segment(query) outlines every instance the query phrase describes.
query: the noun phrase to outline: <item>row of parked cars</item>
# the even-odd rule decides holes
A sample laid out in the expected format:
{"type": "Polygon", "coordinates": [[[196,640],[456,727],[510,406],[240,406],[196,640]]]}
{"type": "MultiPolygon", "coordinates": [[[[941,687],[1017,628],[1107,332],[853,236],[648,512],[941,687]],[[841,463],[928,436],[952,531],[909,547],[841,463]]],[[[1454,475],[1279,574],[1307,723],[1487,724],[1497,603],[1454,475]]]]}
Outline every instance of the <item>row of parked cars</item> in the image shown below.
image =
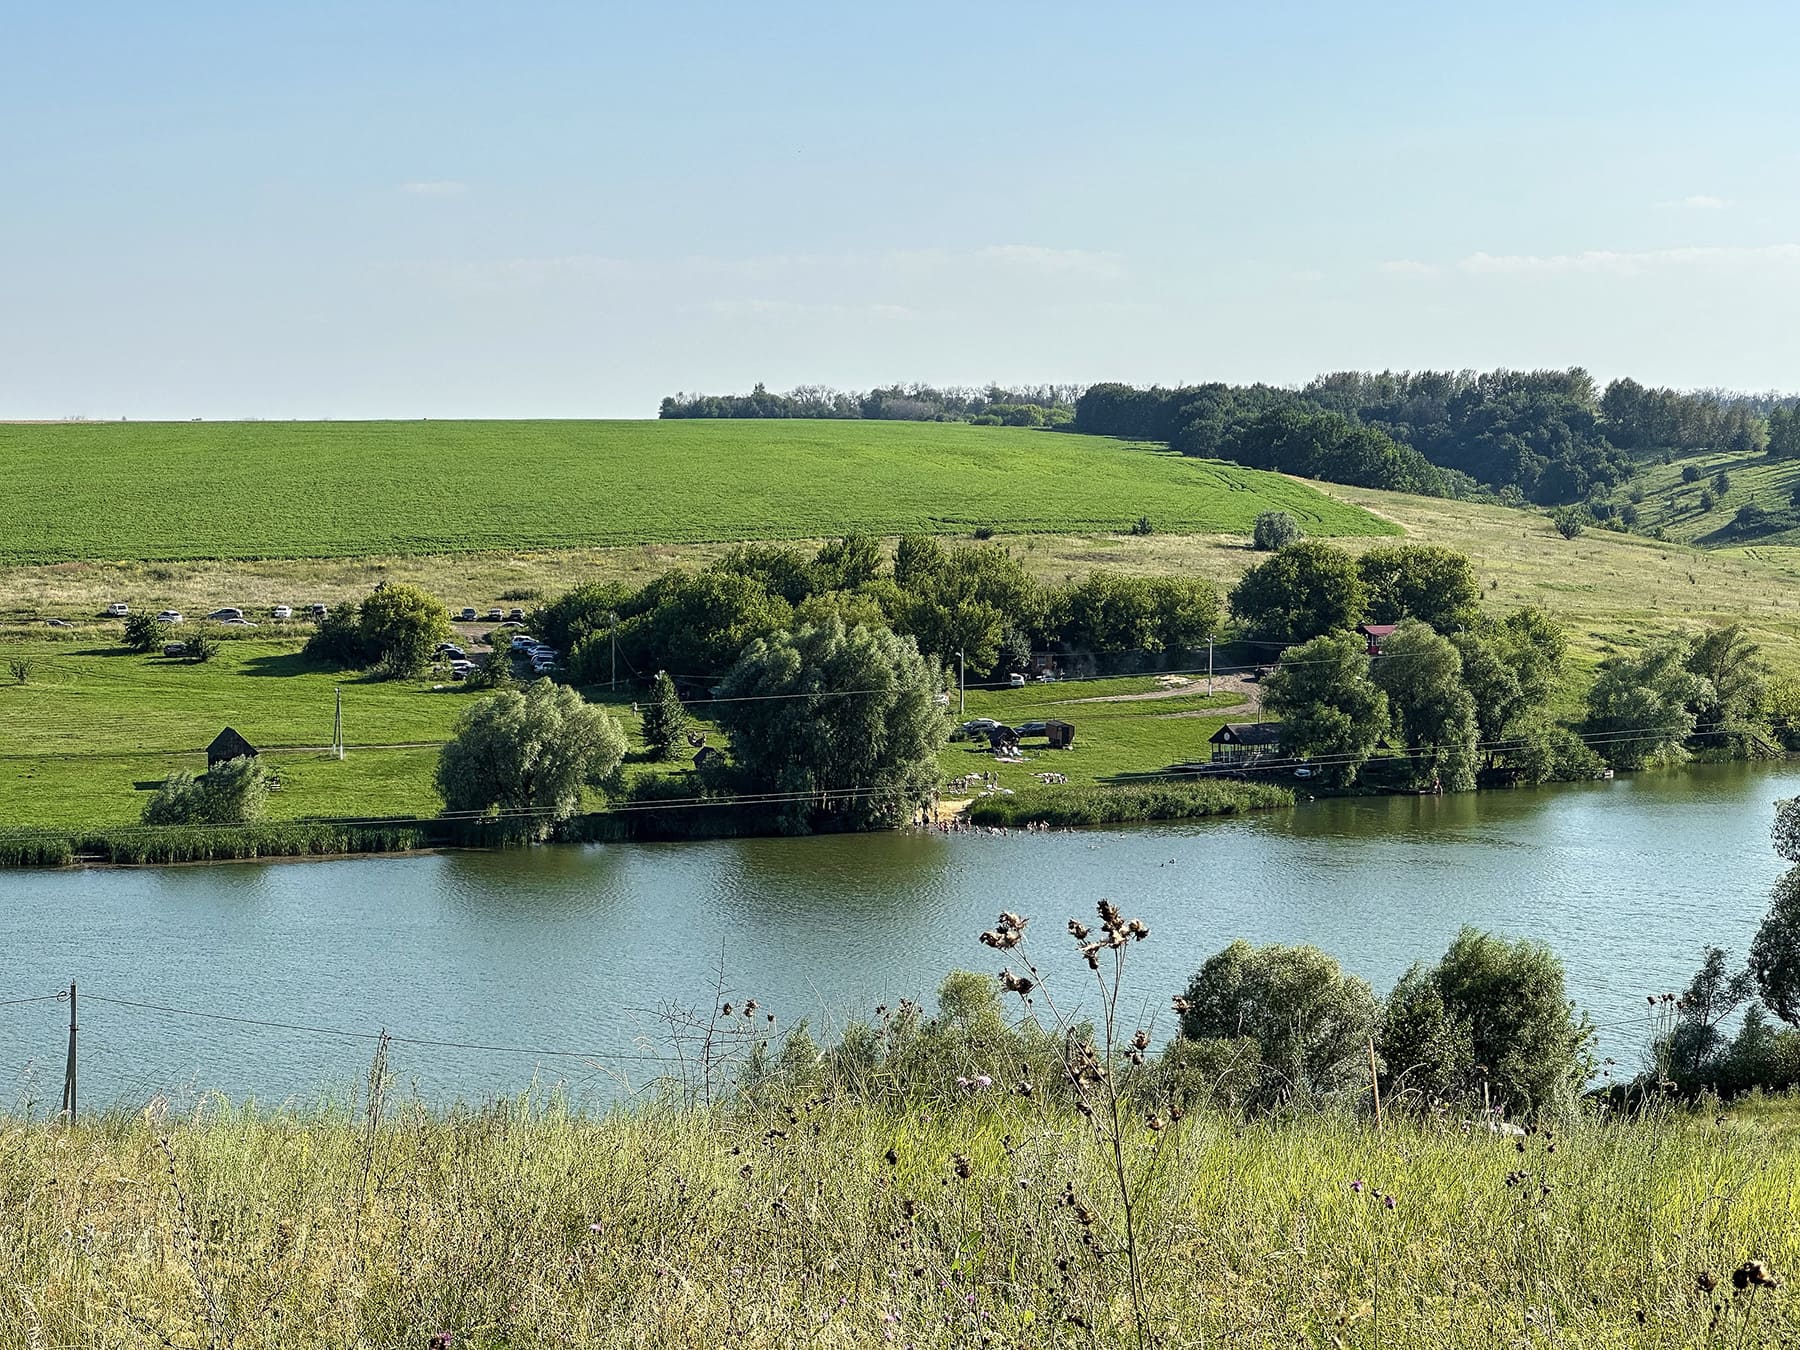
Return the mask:
{"type": "MultiPolygon", "coordinates": [[[[208,613],[207,620],[226,626],[257,627],[257,622],[246,617],[245,612],[239,607],[223,607],[208,613]]],[[[106,607],[105,616],[111,618],[127,618],[132,613],[127,602],[114,602],[106,607]]],[[[178,610],[166,609],[156,615],[157,621],[168,624],[183,624],[186,617],[178,610]]],[[[295,613],[293,606],[277,605],[270,608],[269,617],[277,621],[291,620],[295,613]]],[[[328,611],[324,604],[315,604],[307,607],[307,616],[315,621],[323,619],[328,611]]]]}

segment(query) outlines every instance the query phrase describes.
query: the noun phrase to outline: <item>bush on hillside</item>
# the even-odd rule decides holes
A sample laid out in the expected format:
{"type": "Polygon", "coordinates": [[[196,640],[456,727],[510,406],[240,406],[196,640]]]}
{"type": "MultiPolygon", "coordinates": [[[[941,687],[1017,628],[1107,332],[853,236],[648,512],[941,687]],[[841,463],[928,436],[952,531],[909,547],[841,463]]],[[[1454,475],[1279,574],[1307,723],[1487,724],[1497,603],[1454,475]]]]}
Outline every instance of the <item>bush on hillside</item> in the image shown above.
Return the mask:
{"type": "Polygon", "coordinates": [[[1275,551],[1301,541],[1303,533],[1298,521],[1291,513],[1284,510],[1270,510],[1259,513],[1253,525],[1253,547],[1260,551],[1275,551]]]}

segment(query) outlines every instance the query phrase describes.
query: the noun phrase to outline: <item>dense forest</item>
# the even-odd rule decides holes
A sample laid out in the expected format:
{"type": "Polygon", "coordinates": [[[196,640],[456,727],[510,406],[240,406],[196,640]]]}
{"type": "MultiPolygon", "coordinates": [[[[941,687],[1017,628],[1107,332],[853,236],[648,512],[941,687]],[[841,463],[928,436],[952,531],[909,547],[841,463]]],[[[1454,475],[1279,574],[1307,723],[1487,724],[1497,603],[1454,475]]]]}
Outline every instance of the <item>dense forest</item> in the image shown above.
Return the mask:
{"type": "Polygon", "coordinates": [[[1600,499],[1625,483],[1645,459],[1725,450],[1800,460],[1800,400],[1792,396],[1648,387],[1626,377],[1600,388],[1589,372],[1577,367],[1564,370],[1341,372],[1322,375],[1297,388],[1258,383],[1139,388],[1119,383],[971,389],[900,385],[854,393],[813,386],[775,395],[759,384],[750,395],[680,395],[662,400],[660,417],[877,418],[1041,427],[1164,442],[1185,455],[1221,459],[1325,480],[1420,494],[1554,505],[1600,499]]]}
{"type": "Polygon", "coordinates": [[[1602,391],[1585,369],[1465,372],[1341,372],[1319,376],[1298,389],[1259,384],[1139,389],[1119,384],[1093,385],[1078,399],[1074,430],[1165,441],[1185,454],[1220,458],[1353,484],[1443,496],[1491,495],[1515,503],[1565,504],[1606,493],[1630,478],[1638,457],[1726,450],[1800,457],[1800,430],[1790,398],[1646,387],[1631,379],[1614,380],[1602,391]]]}

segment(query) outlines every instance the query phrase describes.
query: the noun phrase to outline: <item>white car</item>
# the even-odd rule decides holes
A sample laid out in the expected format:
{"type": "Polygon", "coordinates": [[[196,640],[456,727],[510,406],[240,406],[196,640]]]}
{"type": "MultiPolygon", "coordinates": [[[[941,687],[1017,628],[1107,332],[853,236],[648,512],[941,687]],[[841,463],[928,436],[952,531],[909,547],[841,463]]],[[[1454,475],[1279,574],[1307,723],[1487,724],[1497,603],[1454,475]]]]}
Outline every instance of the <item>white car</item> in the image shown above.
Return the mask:
{"type": "Polygon", "coordinates": [[[157,615],[157,620],[162,623],[173,624],[179,624],[183,622],[183,616],[179,611],[169,610],[164,610],[157,615]]]}
{"type": "Polygon", "coordinates": [[[125,617],[129,615],[129,604],[122,602],[115,602],[108,605],[105,612],[108,617],[125,617]]]}
{"type": "Polygon", "coordinates": [[[222,621],[243,620],[243,614],[241,609],[234,607],[226,607],[215,610],[208,615],[209,619],[216,621],[222,621]]]}
{"type": "Polygon", "coordinates": [[[521,633],[513,635],[510,645],[512,651],[517,652],[535,648],[538,644],[535,638],[521,633]]]}
{"type": "Polygon", "coordinates": [[[271,610],[271,617],[277,620],[288,620],[292,618],[293,611],[291,607],[286,605],[276,605],[271,610]]]}
{"type": "Polygon", "coordinates": [[[221,621],[221,626],[251,627],[252,628],[259,626],[258,623],[240,617],[236,618],[228,618],[221,621]]]}
{"type": "Polygon", "coordinates": [[[1009,676],[1008,681],[1009,687],[1016,688],[1024,688],[1028,682],[1023,674],[1015,673],[1009,676]]]}

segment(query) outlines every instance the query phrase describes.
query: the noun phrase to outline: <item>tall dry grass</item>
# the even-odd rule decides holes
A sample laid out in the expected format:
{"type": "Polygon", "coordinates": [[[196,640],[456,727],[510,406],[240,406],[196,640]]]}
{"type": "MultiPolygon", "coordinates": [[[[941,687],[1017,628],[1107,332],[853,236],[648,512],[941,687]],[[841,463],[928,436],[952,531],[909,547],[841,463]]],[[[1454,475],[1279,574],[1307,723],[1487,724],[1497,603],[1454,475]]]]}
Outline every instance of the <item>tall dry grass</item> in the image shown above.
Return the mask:
{"type": "MultiPolygon", "coordinates": [[[[650,1104],[584,1119],[545,1099],[442,1114],[384,1099],[305,1116],[207,1103],[185,1118],[116,1113],[67,1126],[11,1120],[0,1126],[0,1343],[9,1346],[425,1346],[445,1334],[458,1346],[1062,1346],[1134,1343],[1111,1153],[1073,1108],[978,1085],[939,1110],[814,1097],[712,1107],[650,1104]]],[[[1800,1343],[1800,1303],[1784,1285],[1800,1270],[1800,1130],[1753,1113],[1699,1117],[1658,1110],[1628,1123],[1586,1118],[1516,1139],[1444,1119],[1391,1122],[1381,1134],[1358,1118],[1325,1114],[1255,1122],[1197,1112],[1161,1129],[1136,1219],[1147,1331],[1158,1346],[1766,1346],[1800,1343]]],[[[1150,1168],[1152,1135],[1126,1130],[1126,1167],[1150,1168]]]]}

